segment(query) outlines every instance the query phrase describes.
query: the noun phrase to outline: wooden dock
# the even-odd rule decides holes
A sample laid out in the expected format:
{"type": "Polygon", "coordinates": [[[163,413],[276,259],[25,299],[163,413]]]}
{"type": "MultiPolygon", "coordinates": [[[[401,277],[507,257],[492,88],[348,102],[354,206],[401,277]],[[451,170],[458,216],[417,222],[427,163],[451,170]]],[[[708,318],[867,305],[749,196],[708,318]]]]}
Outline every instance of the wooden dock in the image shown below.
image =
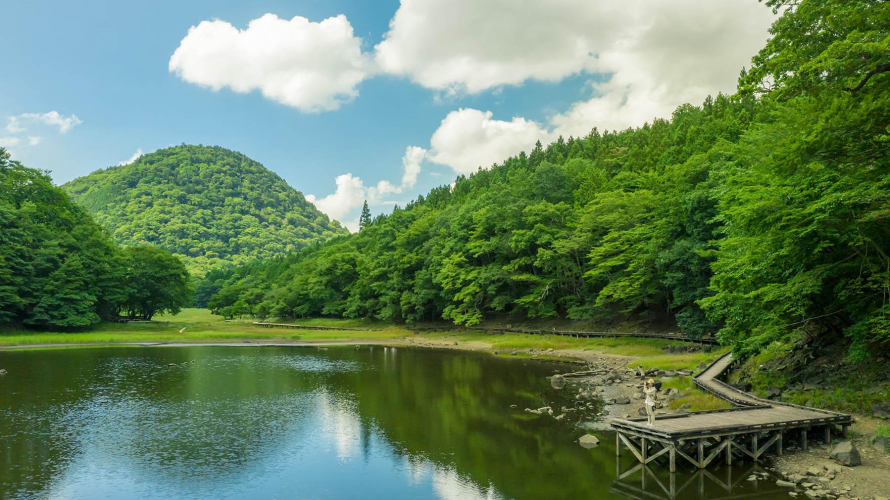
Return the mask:
{"type": "Polygon", "coordinates": [[[611,419],[610,424],[616,431],[617,453],[619,457],[624,446],[644,465],[660,460],[668,464],[672,473],[676,471],[678,456],[702,470],[722,455],[727,465],[731,465],[734,457],[742,458],[749,457],[755,461],[772,448],[778,456],[783,454],[783,440],[786,435],[795,434],[803,450],[807,448],[807,440],[818,430],[820,439],[829,442],[836,429],[845,436],[852,419],[850,415],[762,399],[732,387],[718,379],[734,362],[730,353],[714,362],[694,379],[697,386],[733,403],[735,407],[727,409],[658,416],[653,427],[646,426],[646,418],[611,419]]]}

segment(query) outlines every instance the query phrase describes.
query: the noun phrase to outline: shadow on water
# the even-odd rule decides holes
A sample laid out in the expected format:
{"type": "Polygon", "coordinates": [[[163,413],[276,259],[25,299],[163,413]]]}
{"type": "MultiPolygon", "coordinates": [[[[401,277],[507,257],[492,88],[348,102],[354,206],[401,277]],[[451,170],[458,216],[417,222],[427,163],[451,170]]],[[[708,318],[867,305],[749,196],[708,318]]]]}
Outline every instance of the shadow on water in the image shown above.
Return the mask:
{"type": "Polygon", "coordinates": [[[89,499],[115,498],[174,499],[374,498],[399,499],[547,499],[666,498],[671,499],[740,498],[754,491],[764,500],[788,496],[749,480],[745,468],[715,469],[695,476],[671,475],[659,468],[632,470],[627,456],[617,470],[613,434],[600,432],[601,446],[585,450],[575,441],[586,432],[575,424],[594,416],[568,412],[562,420],[523,411],[550,405],[559,414],[574,401],[572,390],[551,388],[548,376],[565,366],[472,353],[401,348],[342,346],[322,351],[314,348],[204,346],[108,348],[1,352],[0,363],[10,374],[0,380],[0,498],[28,500],[42,498],[89,499]]]}

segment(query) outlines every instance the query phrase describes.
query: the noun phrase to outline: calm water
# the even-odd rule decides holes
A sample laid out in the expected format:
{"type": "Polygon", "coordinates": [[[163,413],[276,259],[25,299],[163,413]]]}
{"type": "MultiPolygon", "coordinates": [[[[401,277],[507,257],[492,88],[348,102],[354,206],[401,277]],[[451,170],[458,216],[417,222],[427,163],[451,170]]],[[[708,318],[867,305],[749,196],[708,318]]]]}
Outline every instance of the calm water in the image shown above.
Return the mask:
{"type": "MultiPolygon", "coordinates": [[[[0,352],[0,366],[10,373],[0,379],[0,499],[445,499],[542,499],[669,498],[670,476],[661,466],[616,482],[617,473],[633,469],[634,458],[626,456],[616,464],[613,433],[597,432],[603,444],[589,451],[572,442],[585,432],[577,426],[578,416],[561,421],[509,409],[566,404],[571,394],[551,389],[547,376],[563,366],[449,351],[344,346],[327,349],[271,347],[136,347],[0,352]]],[[[707,475],[677,474],[673,481],[681,499],[724,498],[757,494],[761,500],[789,498],[770,481],[748,481],[748,468],[715,469],[707,475]]]]}

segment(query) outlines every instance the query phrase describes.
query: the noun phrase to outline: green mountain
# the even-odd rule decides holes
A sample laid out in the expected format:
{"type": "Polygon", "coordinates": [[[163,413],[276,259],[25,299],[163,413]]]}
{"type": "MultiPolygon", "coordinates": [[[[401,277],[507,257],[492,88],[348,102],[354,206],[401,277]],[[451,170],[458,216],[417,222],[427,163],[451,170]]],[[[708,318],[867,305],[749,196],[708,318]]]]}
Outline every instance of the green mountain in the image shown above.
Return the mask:
{"type": "Polygon", "coordinates": [[[82,206],[122,245],[151,244],[170,251],[183,259],[192,273],[201,276],[211,269],[286,254],[312,243],[347,233],[336,221],[332,221],[281,178],[245,155],[219,147],[180,145],[144,155],[131,164],[97,171],[61,186],[75,202],[82,206]]]}

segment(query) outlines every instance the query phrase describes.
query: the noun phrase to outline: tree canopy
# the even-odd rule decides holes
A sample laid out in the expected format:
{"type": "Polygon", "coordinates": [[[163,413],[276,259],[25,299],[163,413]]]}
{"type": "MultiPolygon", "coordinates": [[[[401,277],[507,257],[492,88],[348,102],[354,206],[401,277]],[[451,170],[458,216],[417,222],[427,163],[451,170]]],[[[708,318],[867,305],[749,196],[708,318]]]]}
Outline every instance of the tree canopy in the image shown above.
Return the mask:
{"type": "Polygon", "coordinates": [[[294,317],[306,316],[369,317],[407,322],[444,319],[471,326],[494,314],[528,318],[610,319],[621,316],[671,321],[692,337],[712,332],[743,355],[753,353],[774,340],[846,335],[852,342],[851,355],[862,360],[874,346],[890,346],[890,234],[888,222],[890,119],[890,4],[881,1],[769,0],[767,4],[783,13],[772,28],[772,38],[740,77],[738,94],[707,99],[699,106],[681,105],[670,118],[619,132],[594,130],[584,138],[561,138],[545,148],[539,142],[532,150],[430,192],[389,215],[376,217],[359,233],[306,248],[289,257],[215,274],[207,285],[214,310],[235,306],[244,313],[294,317]]]}
{"type": "Polygon", "coordinates": [[[297,250],[310,243],[348,232],[338,222],[332,221],[277,175],[242,154],[219,147],[183,145],[163,149],[142,156],[129,165],[108,168],[71,181],[62,187],[106,229],[117,243],[130,246],[150,244],[169,251],[182,258],[191,272],[200,277],[213,268],[281,255],[297,250]]]}
{"type": "Polygon", "coordinates": [[[103,320],[114,318],[138,298],[151,304],[160,304],[151,312],[163,309],[173,311],[191,302],[189,277],[179,260],[159,248],[121,250],[82,208],[70,201],[66,193],[53,185],[48,173],[28,168],[13,160],[5,149],[0,148],[0,326],[15,325],[57,329],[69,329],[90,326],[103,320]],[[151,264],[159,260],[177,271],[175,278],[161,271],[163,266],[154,266],[148,275],[140,276],[133,271],[151,264]],[[176,288],[184,279],[186,288],[176,288]]]}

